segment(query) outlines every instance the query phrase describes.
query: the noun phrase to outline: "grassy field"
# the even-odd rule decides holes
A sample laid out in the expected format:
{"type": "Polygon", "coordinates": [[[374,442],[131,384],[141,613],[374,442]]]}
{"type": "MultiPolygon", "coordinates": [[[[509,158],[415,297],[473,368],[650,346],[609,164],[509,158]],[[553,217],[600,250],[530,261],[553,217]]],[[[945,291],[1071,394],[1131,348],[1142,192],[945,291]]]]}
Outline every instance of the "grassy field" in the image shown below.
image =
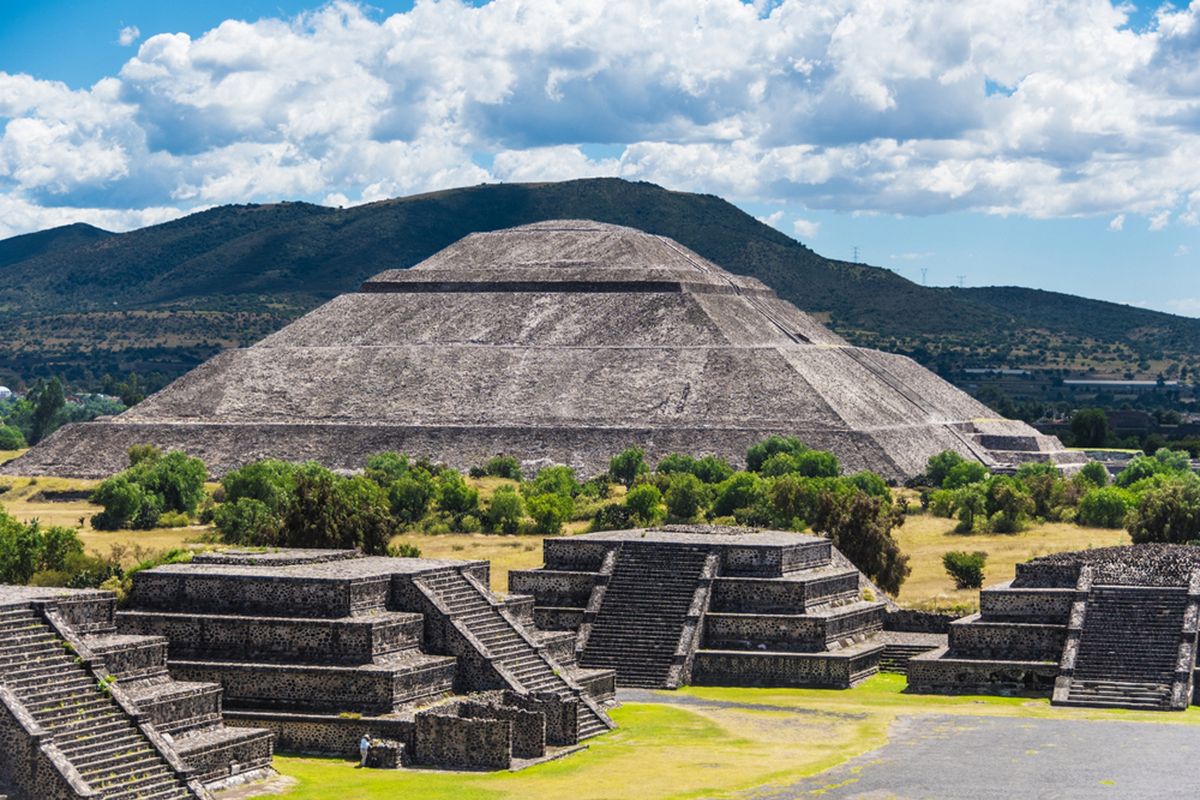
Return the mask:
{"type": "MultiPolygon", "coordinates": [[[[1007,580],[1013,576],[1015,564],[1036,556],[1054,552],[1130,543],[1126,531],[1090,528],[1064,523],[1041,523],[1020,534],[954,534],[955,520],[915,513],[895,533],[902,550],[909,555],[912,572],[897,598],[904,605],[953,610],[976,607],[978,595],[974,590],[956,590],[941,564],[942,554],[952,550],[983,550],[989,554],[985,584],[1007,580]]],[[[114,544],[130,549],[158,550],[181,546],[201,537],[211,529],[201,526],[135,531],[93,531],[88,520],[100,508],[83,500],[55,501],[42,498],[43,491],[84,490],[95,485],[95,481],[43,477],[0,479],[0,484],[12,487],[0,496],[0,502],[12,515],[26,522],[35,518],[46,524],[77,528],[88,549],[105,556],[114,544]]],[[[532,535],[440,534],[405,533],[392,540],[417,545],[423,557],[491,561],[491,588],[502,593],[507,591],[507,573],[514,569],[530,569],[542,565],[542,537],[532,535]]],[[[471,479],[486,499],[505,480],[496,478],[471,479]]],[[[587,523],[575,521],[567,526],[566,535],[583,532],[587,523]]]]}
{"type": "Polygon", "coordinates": [[[1054,708],[1044,699],[963,696],[950,697],[903,694],[904,677],[882,674],[849,691],[722,688],[688,688],[676,693],[699,703],[685,707],[654,703],[629,703],[613,712],[619,730],[591,741],[587,751],[516,773],[454,773],[431,771],[376,772],[355,769],[354,762],[335,759],[277,757],[276,768],[295,783],[274,796],[286,800],[316,800],[330,797],[330,787],[336,786],[339,800],[378,800],[395,797],[468,800],[523,800],[527,798],[567,798],[586,800],[634,796],[648,800],[730,797],[747,789],[787,783],[820,772],[884,744],[892,722],[901,716],[931,714],[1004,716],[1026,718],[1099,719],[1177,724],[1200,724],[1200,707],[1179,714],[1054,708]]]}
{"type": "Polygon", "coordinates": [[[1128,544],[1130,540],[1127,531],[1084,527],[1069,523],[1043,523],[1017,534],[995,534],[989,533],[955,534],[956,520],[936,517],[930,514],[918,514],[907,517],[903,526],[895,530],[895,536],[903,552],[909,556],[912,573],[902,587],[898,599],[902,605],[935,608],[977,607],[978,595],[977,590],[957,590],[940,562],[944,553],[955,550],[988,552],[984,585],[1006,581],[1014,576],[1015,564],[1037,556],[1055,552],[1128,544]]]}

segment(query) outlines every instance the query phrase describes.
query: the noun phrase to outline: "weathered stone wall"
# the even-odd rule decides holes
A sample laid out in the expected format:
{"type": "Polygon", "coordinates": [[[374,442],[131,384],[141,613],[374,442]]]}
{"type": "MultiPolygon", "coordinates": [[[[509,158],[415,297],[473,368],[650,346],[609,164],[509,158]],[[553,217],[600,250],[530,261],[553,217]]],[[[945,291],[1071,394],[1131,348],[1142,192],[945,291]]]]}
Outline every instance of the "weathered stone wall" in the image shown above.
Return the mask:
{"type": "Polygon", "coordinates": [[[357,664],[370,662],[374,657],[401,650],[416,648],[420,645],[424,622],[420,615],[388,612],[363,618],[321,619],[239,616],[232,615],[206,616],[135,611],[120,613],[121,629],[130,633],[165,636],[171,641],[171,656],[175,659],[196,657],[276,660],[289,659],[304,662],[357,664]]]}
{"type": "Polygon", "coordinates": [[[943,634],[948,632],[949,626],[956,618],[950,615],[919,611],[908,609],[888,610],[883,619],[883,629],[888,631],[943,634]]]}
{"type": "Polygon", "coordinates": [[[546,742],[546,717],[544,713],[508,706],[498,702],[475,701],[467,699],[457,703],[457,714],[465,719],[486,719],[507,721],[511,723],[512,737],[512,756],[516,758],[540,758],[545,754],[546,742]]]}
{"type": "Polygon", "coordinates": [[[713,580],[711,607],[713,611],[733,613],[801,613],[815,605],[837,602],[849,602],[859,598],[858,576],[855,571],[806,580],[780,580],[720,577],[713,580]]]}
{"type": "Polygon", "coordinates": [[[232,579],[220,574],[184,573],[173,571],[147,570],[134,575],[133,600],[137,608],[168,610],[188,609],[198,612],[271,615],[280,616],[337,618],[386,608],[391,576],[345,580],[320,580],[300,577],[265,574],[254,580],[232,579]]]}
{"type": "Polygon", "coordinates": [[[740,686],[848,688],[876,671],[879,654],[884,649],[882,644],[876,649],[847,658],[813,653],[700,651],[696,654],[693,665],[692,680],[696,685],[736,685],[740,686]]]}
{"type": "Polygon", "coordinates": [[[1014,620],[1034,622],[1040,621],[1057,623],[1067,621],[1075,595],[1075,587],[1073,582],[1070,587],[1058,588],[1022,588],[1003,586],[991,587],[980,592],[980,612],[985,618],[1003,620],[1014,620]]]}
{"type": "Polygon", "coordinates": [[[452,714],[427,711],[417,715],[414,737],[413,763],[437,766],[445,768],[498,770],[510,767],[512,756],[512,723],[504,720],[482,719],[465,719],[452,714]]]}
{"type": "Polygon", "coordinates": [[[598,578],[598,573],[549,569],[538,569],[536,570],[515,570],[509,572],[509,590],[514,593],[534,595],[537,599],[537,604],[541,606],[574,607],[581,608],[585,607],[598,578]]]}
{"type": "Polygon", "coordinates": [[[305,754],[357,756],[359,741],[364,733],[370,733],[373,737],[400,741],[411,749],[415,722],[405,719],[371,717],[367,718],[345,717],[298,713],[259,715],[249,712],[232,710],[226,713],[226,724],[235,727],[250,727],[270,730],[275,735],[277,752],[305,754]]]}
{"type": "Polygon", "coordinates": [[[997,622],[983,620],[980,614],[974,614],[950,625],[948,641],[950,656],[989,659],[1001,659],[1057,662],[1061,656],[1067,633],[1065,619],[1062,624],[997,622]]]}
{"type": "Polygon", "coordinates": [[[1058,664],[1015,661],[953,659],[939,658],[939,651],[915,656],[908,661],[906,674],[909,691],[917,693],[946,694],[980,693],[985,694],[1025,694],[1050,696],[1058,673],[1058,664]]]}

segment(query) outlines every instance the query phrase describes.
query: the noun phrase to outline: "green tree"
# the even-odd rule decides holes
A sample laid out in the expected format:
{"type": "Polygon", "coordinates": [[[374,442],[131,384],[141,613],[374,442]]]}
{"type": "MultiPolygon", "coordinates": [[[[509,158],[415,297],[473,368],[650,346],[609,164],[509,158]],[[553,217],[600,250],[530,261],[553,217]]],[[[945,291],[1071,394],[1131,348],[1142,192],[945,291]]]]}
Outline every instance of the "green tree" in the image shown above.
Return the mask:
{"type": "Polygon", "coordinates": [[[750,472],[736,472],[717,486],[712,509],[713,516],[730,516],[734,514],[735,510],[749,508],[755,505],[762,497],[762,480],[757,474],[750,472]]]}
{"type": "Polygon", "coordinates": [[[130,527],[146,502],[146,491],[124,471],[105,480],[99,484],[89,497],[90,502],[103,507],[103,511],[92,516],[91,523],[96,530],[114,530],[130,527]]]}
{"type": "Polygon", "coordinates": [[[574,509],[574,502],[569,496],[553,493],[541,493],[528,498],[526,502],[526,507],[535,524],[535,528],[538,533],[548,535],[556,535],[561,532],[563,524],[569,519],[574,509]]]}
{"type": "Polygon", "coordinates": [[[39,381],[31,395],[33,406],[31,443],[35,444],[50,434],[57,426],[59,416],[65,405],[65,398],[61,382],[57,378],[53,378],[48,382],[39,381]]]}
{"type": "Polygon", "coordinates": [[[447,468],[442,470],[436,478],[436,497],[439,509],[450,514],[458,516],[477,513],[479,509],[479,492],[468,484],[462,475],[456,470],[447,468]]]}
{"type": "Polygon", "coordinates": [[[508,455],[497,455],[488,460],[483,467],[483,473],[489,476],[505,478],[519,482],[522,480],[522,473],[518,459],[508,455]]]}
{"type": "Polygon", "coordinates": [[[295,464],[274,459],[264,459],[246,465],[227,474],[220,480],[225,503],[233,503],[241,499],[253,499],[263,504],[272,514],[282,517],[294,494],[294,475],[297,469],[295,464]]]}
{"type": "Polygon", "coordinates": [[[555,494],[573,498],[581,492],[581,487],[573,469],[562,465],[557,465],[544,468],[538,472],[534,479],[523,487],[527,496],[538,494],[555,494]]]}
{"type": "Polygon", "coordinates": [[[839,492],[826,490],[820,494],[818,502],[823,506],[815,516],[820,520],[818,531],[829,536],[834,546],[884,591],[896,594],[911,571],[907,556],[902,553],[892,534],[892,528],[903,524],[904,514],[882,498],[870,496],[861,491],[839,492]]]}
{"type": "Polygon", "coordinates": [[[1078,447],[1102,447],[1106,445],[1112,433],[1110,425],[1105,411],[1099,408],[1085,408],[1075,412],[1070,422],[1070,427],[1074,445],[1078,447]]]}
{"type": "Polygon", "coordinates": [[[408,456],[397,452],[387,451],[370,455],[366,462],[365,473],[368,478],[385,487],[407,474],[410,468],[410,462],[408,456]]]}
{"type": "Polygon", "coordinates": [[[944,554],[942,559],[945,570],[955,582],[956,588],[961,589],[979,589],[983,584],[987,553],[982,551],[967,552],[963,551],[951,551],[944,554]]]}
{"type": "Polygon", "coordinates": [[[625,498],[625,506],[629,511],[632,521],[642,526],[649,526],[657,523],[662,518],[662,495],[657,486],[649,483],[642,483],[630,489],[625,498]]]}
{"type": "Polygon", "coordinates": [[[1200,540],[1200,479],[1192,477],[1173,480],[1158,488],[1145,491],[1128,517],[1127,526],[1134,543],[1154,542],[1185,543],[1200,540]]]}
{"type": "Polygon", "coordinates": [[[311,462],[298,467],[294,477],[295,495],[285,514],[280,544],[291,547],[348,549],[357,548],[369,555],[386,555],[388,542],[396,531],[386,495],[380,486],[364,476],[344,478],[319,465],[311,462]]]}
{"type": "Polygon", "coordinates": [[[151,462],[141,462],[130,469],[131,476],[149,493],[159,498],[164,511],[175,511],[190,515],[194,513],[205,495],[204,484],[208,477],[206,467],[200,459],[191,457],[180,451],[173,451],[151,462]]]}
{"type": "Polygon", "coordinates": [[[837,477],[840,473],[840,465],[836,457],[831,452],[816,450],[808,450],[794,455],[796,470],[800,474],[807,477],[837,477]]]}
{"type": "Polygon", "coordinates": [[[760,472],[765,462],[772,456],[778,453],[785,453],[789,455],[797,455],[808,450],[807,446],[797,438],[774,435],[754,444],[748,449],[746,457],[747,470],[751,472],[760,472]]]}
{"type": "Polygon", "coordinates": [[[953,450],[945,450],[928,458],[925,475],[930,485],[943,488],[944,481],[950,470],[966,461],[962,455],[953,450]]]}
{"type": "Polygon", "coordinates": [[[21,431],[16,427],[4,424],[0,424],[0,451],[25,449],[27,443],[21,431]]]}
{"type": "Polygon", "coordinates": [[[163,454],[161,450],[152,444],[136,444],[129,447],[127,454],[129,466],[133,467],[146,462],[153,462],[158,460],[163,454]]]}
{"type": "Polygon", "coordinates": [[[630,488],[638,477],[649,472],[645,459],[645,452],[642,448],[632,447],[619,453],[611,458],[609,464],[609,473],[613,479],[630,488]]]}
{"type": "Polygon", "coordinates": [[[1079,474],[1083,479],[1098,487],[1103,487],[1107,485],[1109,481],[1109,473],[1107,468],[1103,463],[1096,461],[1091,461],[1082,468],[1079,474]]]}
{"type": "Polygon", "coordinates": [[[968,461],[964,460],[951,468],[946,474],[941,484],[944,489],[957,489],[970,484],[980,482],[986,479],[988,474],[984,465],[976,461],[968,461]]]}
{"type": "Polygon", "coordinates": [[[485,517],[490,529],[506,534],[513,534],[517,532],[524,514],[524,505],[520,495],[512,486],[499,486],[493,494],[490,500],[485,517]]]}
{"type": "Polygon", "coordinates": [[[1126,490],[1116,487],[1098,487],[1090,490],[1080,499],[1075,520],[1081,525],[1109,528],[1120,528],[1124,526],[1125,520],[1132,505],[1132,498],[1126,490]]]}
{"type": "Polygon", "coordinates": [[[976,485],[967,485],[953,491],[953,506],[958,516],[959,522],[955,530],[960,533],[969,533],[975,529],[977,517],[986,512],[986,500],[983,490],[976,485]]]}
{"type": "Polygon", "coordinates": [[[1019,532],[1027,526],[1029,515],[1033,513],[1035,505],[1032,499],[1021,483],[1009,476],[998,476],[991,479],[987,486],[986,495],[990,529],[996,532],[1005,533],[1019,532]]]}
{"type": "Polygon", "coordinates": [[[235,500],[224,502],[214,510],[213,523],[226,543],[250,546],[277,546],[280,542],[283,524],[282,517],[267,504],[253,497],[239,497],[235,500]]]}
{"type": "Polygon", "coordinates": [[[683,472],[672,475],[664,495],[666,506],[670,517],[681,522],[688,522],[697,517],[707,501],[707,492],[704,484],[700,479],[690,472],[683,472]]]}
{"type": "Polygon", "coordinates": [[[436,493],[432,476],[424,469],[415,469],[390,483],[387,490],[390,507],[397,519],[406,524],[414,523],[424,517],[436,493]]]}

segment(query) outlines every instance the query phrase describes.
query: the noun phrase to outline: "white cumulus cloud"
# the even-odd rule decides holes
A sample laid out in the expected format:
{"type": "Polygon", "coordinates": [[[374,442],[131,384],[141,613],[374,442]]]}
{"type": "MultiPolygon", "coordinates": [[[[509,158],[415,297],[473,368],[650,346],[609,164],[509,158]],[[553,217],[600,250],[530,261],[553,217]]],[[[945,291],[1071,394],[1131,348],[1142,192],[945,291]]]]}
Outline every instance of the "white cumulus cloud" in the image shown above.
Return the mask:
{"type": "Polygon", "coordinates": [[[812,238],[817,236],[820,227],[820,223],[800,218],[793,220],[793,229],[796,234],[803,238],[812,238]]]}
{"type": "MultiPolygon", "coordinates": [[[[249,22],[231,19],[198,36],[123,28],[118,41],[137,50],[117,73],[81,90],[33,76],[0,73],[0,195],[31,208],[140,210],[286,198],[361,202],[392,195],[490,181],[533,181],[615,175],[759,203],[792,203],[812,210],[918,215],[974,212],[1042,218],[1098,215],[1119,231],[1129,214],[1147,219],[1153,229],[1200,222],[1200,7],[1162,8],[1147,29],[1128,27],[1129,7],[1107,0],[774,0],[750,4],[734,0],[566,0],[550,3],[495,0],[479,7],[461,2],[421,2],[405,13],[383,14],[364,5],[336,1],[298,16],[249,22]]],[[[815,224],[802,219],[797,235],[816,236],[815,224]]]]}

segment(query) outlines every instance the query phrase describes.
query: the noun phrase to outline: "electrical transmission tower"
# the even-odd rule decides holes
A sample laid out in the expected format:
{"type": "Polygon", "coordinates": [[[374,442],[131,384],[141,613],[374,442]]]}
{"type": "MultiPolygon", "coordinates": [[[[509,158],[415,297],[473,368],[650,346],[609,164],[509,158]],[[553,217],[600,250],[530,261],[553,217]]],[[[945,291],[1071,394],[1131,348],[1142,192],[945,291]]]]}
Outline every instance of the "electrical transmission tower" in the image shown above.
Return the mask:
{"type": "Polygon", "coordinates": [[[957,275],[958,283],[958,287],[963,289],[964,283],[965,275],[957,275]]]}
{"type": "Polygon", "coordinates": [[[856,244],[853,248],[853,263],[859,263],[859,248],[856,244]]]}
{"type": "Polygon", "coordinates": [[[922,282],[923,286],[927,285],[927,276],[928,268],[921,268],[922,282]]]}

